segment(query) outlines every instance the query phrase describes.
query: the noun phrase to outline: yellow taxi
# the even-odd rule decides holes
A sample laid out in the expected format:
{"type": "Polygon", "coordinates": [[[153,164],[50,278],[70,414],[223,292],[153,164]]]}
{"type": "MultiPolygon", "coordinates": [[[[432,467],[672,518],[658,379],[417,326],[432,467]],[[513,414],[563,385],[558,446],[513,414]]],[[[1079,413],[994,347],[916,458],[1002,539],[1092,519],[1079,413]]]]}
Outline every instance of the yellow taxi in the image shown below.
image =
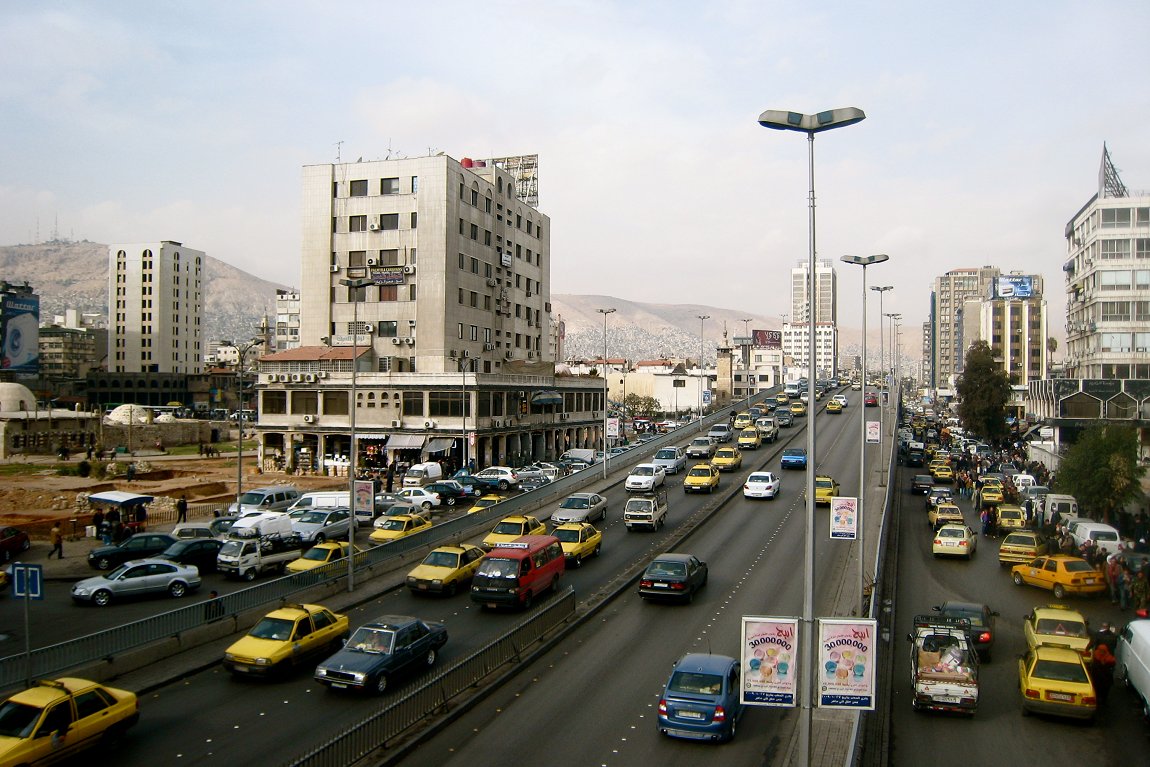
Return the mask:
{"type": "Polygon", "coordinates": [[[711,465],[716,469],[720,471],[734,471],[742,467],[742,455],[738,448],[729,446],[720,448],[717,450],[711,461],[711,465]]]}
{"type": "Polygon", "coordinates": [[[223,665],[234,674],[241,676],[266,676],[298,665],[306,660],[334,652],[349,634],[349,621],[347,616],[336,613],[322,606],[313,604],[288,604],[270,612],[263,618],[242,638],[228,647],[224,654],[223,665]]]}
{"type": "Polygon", "coordinates": [[[964,525],[965,521],[962,513],[960,507],[953,503],[940,503],[932,507],[928,512],[928,523],[933,528],[937,530],[942,524],[953,524],[964,525]]]}
{"type": "Polygon", "coordinates": [[[1091,639],[1086,618],[1079,612],[1062,605],[1049,605],[1042,607],[1037,607],[1024,617],[1024,635],[1027,647],[1032,649],[1040,645],[1061,646],[1074,650],[1083,656],[1086,661],[1091,658],[1091,639]]]}
{"type": "Polygon", "coordinates": [[[802,416],[807,414],[807,407],[805,403],[801,401],[796,401],[790,404],[790,411],[793,416],[802,416]]]}
{"type": "Polygon", "coordinates": [[[418,514],[406,514],[377,518],[374,524],[374,530],[369,536],[369,540],[376,543],[384,543],[406,537],[415,533],[430,529],[432,525],[431,521],[418,514]]]}
{"type": "Polygon", "coordinates": [[[937,483],[953,483],[955,479],[954,470],[945,462],[941,464],[931,466],[930,473],[937,483]]]}
{"type": "Polygon", "coordinates": [[[596,556],[600,553],[602,541],[602,532],[589,523],[583,522],[570,522],[555,527],[552,533],[559,541],[568,565],[575,567],[580,567],[585,559],[592,556],[596,556]]]}
{"type": "Polygon", "coordinates": [[[487,494],[477,499],[468,510],[468,514],[478,512],[490,507],[502,501],[502,497],[494,494],[487,494]]]}
{"type": "Polygon", "coordinates": [[[29,688],[16,693],[0,704],[0,765],[48,764],[72,756],[124,733],[139,720],[138,698],[134,693],[74,677],[63,677],[55,680],[36,680],[29,688]]]}
{"type": "Polygon", "coordinates": [[[775,395],[775,400],[776,404],[781,405],[785,405],[789,403],[789,397],[785,392],[780,392],[775,395]]]}
{"type": "Polygon", "coordinates": [[[843,411],[843,407],[840,401],[832,399],[826,404],[826,413],[841,414],[843,411]]]}
{"type": "Polygon", "coordinates": [[[1020,506],[1009,504],[998,505],[998,528],[1007,530],[1022,529],[1026,529],[1026,518],[1024,510],[1020,506]]]}
{"type": "Polygon", "coordinates": [[[754,417],[748,412],[742,412],[737,415],[733,424],[733,429],[736,431],[741,431],[753,425],[754,417]]]}
{"type": "Polygon", "coordinates": [[[815,486],[815,505],[831,505],[831,498],[840,494],[840,485],[835,479],[829,476],[821,475],[817,475],[814,480],[815,486]]]}
{"type": "MultiPolygon", "coordinates": [[[[300,557],[288,563],[286,567],[286,572],[301,572],[314,569],[347,557],[348,542],[336,542],[328,541],[312,547],[300,557]]],[[[357,564],[366,559],[362,554],[356,557],[357,564]]]]}
{"type": "Polygon", "coordinates": [[[1046,541],[1039,533],[1032,531],[1016,531],[1008,534],[1002,541],[999,548],[999,563],[1003,566],[1014,564],[1031,562],[1046,551],[1046,541]]]}
{"type": "Polygon", "coordinates": [[[699,463],[690,469],[684,478],[683,487],[684,493],[691,492],[706,492],[711,493],[719,484],[720,478],[719,471],[709,463],[699,463]]]}
{"type": "Polygon", "coordinates": [[[1064,647],[1040,646],[1029,650],[1020,658],[1018,666],[1021,704],[1023,713],[1036,713],[1083,719],[1093,719],[1097,706],[1097,697],[1081,655],[1073,650],[1064,647]]]}
{"type": "Polygon", "coordinates": [[[435,593],[452,596],[472,579],[485,553],[483,549],[474,545],[463,543],[457,545],[448,545],[439,547],[429,552],[422,562],[407,574],[406,585],[413,594],[435,593]]]}
{"type": "Polygon", "coordinates": [[[998,505],[1004,502],[1004,494],[1002,486],[998,484],[992,484],[984,486],[979,494],[981,506],[998,505]]]}
{"type": "Polygon", "coordinates": [[[489,551],[495,546],[502,543],[509,543],[524,535],[546,535],[546,526],[535,517],[524,515],[515,515],[503,518],[483,540],[481,544],[483,548],[489,551]]]}
{"type": "Polygon", "coordinates": [[[739,435],[736,443],[738,448],[743,449],[757,449],[761,447],[762,441],[761,435],[756,427],[752,427],[742,430],[739,435]]]}
{"type": "Polygon", "coordinates": [[[1012,580],[1017,585],[1027,584],[1051,590],[1057,599],[1063,599],[1068,593],[1083,594],[1091,594],[1103,592],[1107,587],[1103,573],[1096,569],[1085,560],[1075,556],[1060,554],[1041,556],[1028,563],[1016,565],[1012,568],[1012,580]]]}

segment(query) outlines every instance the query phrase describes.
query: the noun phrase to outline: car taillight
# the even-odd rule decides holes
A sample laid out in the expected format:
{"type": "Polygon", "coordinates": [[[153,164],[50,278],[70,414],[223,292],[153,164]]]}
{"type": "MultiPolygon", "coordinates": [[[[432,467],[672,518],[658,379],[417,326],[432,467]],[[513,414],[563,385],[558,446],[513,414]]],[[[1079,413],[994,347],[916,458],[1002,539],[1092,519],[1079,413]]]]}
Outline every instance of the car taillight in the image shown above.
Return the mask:
{"type": "Polygon", "coordinates": [[[959,543],[960,547],[965,547],[968,545],[968,541],[964,539],[959,543]]]}
{"type": "Polygon", "coordinates": [[[716,705],[713,716],[713,721],[718,722],[725,721],[725,709],[720,705],[716,705]]]}
{"type": "Polygon", "coordinates": [[[1025,697],[1031,699],[1037,700],[1040,699],[1040,694],[1038,690],[1027,688],[1024,692],[1025,697]]]}
{"type": "Polygon", "coordinates": [[[934,541],[934,544],[937,545],[941,545],[942,542],[941,539],[936,538],[934,541]]]}
{"type": "Polygon", "coordinates": [[[644,579],[640,581],[640,586],[644,588],[648,588],[653,586],[653,581],[644,579]]]}
{"type": "Polygon", "coordinates": [[[668,707],[665,699],[660,699],[658,706],[658,710],[660,714],[665,716],[667,713],[668,707]]]}
{"type": "Polygon", "coordinates": [[[986,631],[979,633],[977,641],[983,643],[987,643],[991,641],[991,633],[986,631]]]}
{"type": "Polygon", "coordinates": [[[1082,704],[1087,705],[1097,705],[1097,700],[1095,696],[1083,696],[1081,699],[1082,704]]]}
{"type": "Polygon", "coordinates": [[[680,582],[670,583],[670,588],[673,590],[681,590],[685,588],[685,584],[680,582]]]}

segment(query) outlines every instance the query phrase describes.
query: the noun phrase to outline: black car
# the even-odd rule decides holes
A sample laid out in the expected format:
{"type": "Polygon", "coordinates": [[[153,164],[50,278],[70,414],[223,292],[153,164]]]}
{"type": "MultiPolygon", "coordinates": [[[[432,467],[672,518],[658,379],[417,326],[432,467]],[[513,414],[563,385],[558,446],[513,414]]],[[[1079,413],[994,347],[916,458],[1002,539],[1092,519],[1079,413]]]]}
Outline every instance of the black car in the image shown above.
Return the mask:
{"type": "Polygon", "coordinates": [[[99,570],[108,570],[129,560],[141,559],[157,556],[179,540],[170,535],[154,533],[136,533],[117,545],[98,547],[89,552],[87,559],[90,566],[99,570]]]}
{"type": "Polygon", "coordinates": [[[905,465],[909,467],[922,467],[925,463],[925,456],[923,451],[919,450],[908,450],[905,460],[905,465]]]}
{"type": "Polygon", "coordinates": [[[941,503],[953,503],[954,499],[954,494],[951,486],[936,486],[931,487],[927,494],[924,508],[928,511],[934,507],[941,503]]]}
{"type": "Polygon", "coordinates": [[[439,494],[442,502],[447,506],[453,506],[459,503],[465,503],[471,500],[475,497],[466,487],[453,483],[439,482],[431,483],[423,487],[426,491],[439,494]]]}
{"type": "Polygon", "coordinates": [[[707,565],[690,554],[665,553],[656,557],[648,566],[640,580],[639,587],[639,596],[645,600],[660,599],[670,599],[691,602],[696,592],[707,584],[708,572],[707,565]]]}
{"type": "Polygon", "coordinates": [[[787,409],[778,409],[775,413],[775,417],[778,424],[781,427],[789,428],[793,426],[794,422],[793,416],[787,409]]]}
{"type": "Polygon", "coordinates": [[[551,480],[544,476],[540,475],[522,479],[519,486],[520,492],[526,492],[540,488],[550,484],[551,480]]]}
{"type": "Polygon", "coordinates": [[[940,605],[933,606],[934,610],[943,616],[969,619],[971,628],[970,635],[972,643],[982,660],[989,661],[994,641],[994,618],[1000,614],[992,610],[986,604],[952,601],[948,601],[940,605]]]}
{"type": "Polygon", "coordinates": [[[214,539],[181,539],[171,545],[160,554],[158,558],[186,565],[194,565],[201,573],[208,572],[215,572],[217,568],[217,558],[224,541],[214,539]]]}
{"type": "Polygon", "coordinates": [[[447,628],[441,623],[421,620],[410,616],[385,615],[359,627],[345,643],[344,647],[319,665],[315,672],[316,680],[335,689],[370,690],[381,694],[389,688],[395,675],[409,668],[427,669],[434,665],[439,651],[447,641],[447,628]]]}
{"type": "Polygon", "coordinates": [[[469,475],[461,476],[452,476],[452,480],[462,485],[469,494],[474,498],[478,498],[487,492],[487,485],[480,481],[469,475]]]}
{"type": "Polygon", "coordinates": [[[928,474],[920,474],[913,477],[911,485],[911,492],[917,494],[929,494],[931,490],[935,485],[933,477],[928,474]]]}

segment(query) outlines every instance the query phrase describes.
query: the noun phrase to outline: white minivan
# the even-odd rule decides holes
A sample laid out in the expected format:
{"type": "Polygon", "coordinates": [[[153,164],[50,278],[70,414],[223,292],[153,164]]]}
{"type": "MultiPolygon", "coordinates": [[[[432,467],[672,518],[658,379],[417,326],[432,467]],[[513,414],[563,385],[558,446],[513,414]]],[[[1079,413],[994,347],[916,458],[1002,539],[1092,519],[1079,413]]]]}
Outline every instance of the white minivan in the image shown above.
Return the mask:
{"type": "Polygon", "coordinates": [[[1094,545],[1105,549],[1110,553],[1115,553],[1123,543],[1119,531],[1111,525],[1079,518],[1071,520],[1067,527],[1076,546],[1081,547],[1088,539],[1093,541],[1094,545]]]}
{"type": "Polygon", "coordinates": [[[1119,636],[1117,643],[1115,676],[1117,681],[1123,681],[1138,694],[1142,702],[1144,716],[1150,717],[1150,621],[1136,620],[1127,624],[1119,636]]]}
{"type": "Polygon", "coordinates": [[[402,486],[406,488],[421,487],[442,480],[444,475],[442,466],[434,461],[411,465],[403,476],[402,486]]]}

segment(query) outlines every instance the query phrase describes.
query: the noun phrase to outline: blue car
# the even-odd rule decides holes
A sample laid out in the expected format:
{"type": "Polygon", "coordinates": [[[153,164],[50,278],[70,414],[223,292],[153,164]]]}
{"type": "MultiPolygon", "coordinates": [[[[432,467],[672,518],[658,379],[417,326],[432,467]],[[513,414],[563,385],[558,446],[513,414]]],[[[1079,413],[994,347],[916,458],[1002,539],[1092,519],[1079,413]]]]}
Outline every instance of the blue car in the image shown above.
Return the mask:
{"type": "Polygon", "coordinates": [[[741,688],[739,662],[733,657],[705,654],[687,654],[676,663],[659,701],[657,726],[660,733],[673,737],[702,740],[730,741],[735,735],[737,721],[743,710],[740,695],[741,688]]]}
{"type": "Polygon", "coordinates": [[[786,448],[783,452],[781,459],[781,468],[786,469],[805,469],[807,466],[807,454],[805,448],[786,448]]]}

